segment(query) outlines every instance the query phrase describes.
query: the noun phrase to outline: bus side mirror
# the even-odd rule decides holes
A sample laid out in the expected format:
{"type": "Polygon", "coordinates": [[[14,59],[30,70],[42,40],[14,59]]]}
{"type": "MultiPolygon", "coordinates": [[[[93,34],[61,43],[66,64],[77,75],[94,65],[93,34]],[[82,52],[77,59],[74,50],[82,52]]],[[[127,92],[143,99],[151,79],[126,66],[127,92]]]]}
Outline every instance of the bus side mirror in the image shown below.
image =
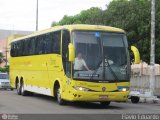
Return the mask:
{"type": "Polygon", "coordinates": [[[75,57],[75,49],[73,44],[71,43],[70,42],[68,46],[69,56],[69,61],[72,62],[74,61],[75,57]]]}
{"type": "Polygon", "coordinates": [[[135,46],[131,46],[131,49],[133,53],[134,57],[134,64],[139,64],[140,62],[140,56],[139,51],[135,46]]]}

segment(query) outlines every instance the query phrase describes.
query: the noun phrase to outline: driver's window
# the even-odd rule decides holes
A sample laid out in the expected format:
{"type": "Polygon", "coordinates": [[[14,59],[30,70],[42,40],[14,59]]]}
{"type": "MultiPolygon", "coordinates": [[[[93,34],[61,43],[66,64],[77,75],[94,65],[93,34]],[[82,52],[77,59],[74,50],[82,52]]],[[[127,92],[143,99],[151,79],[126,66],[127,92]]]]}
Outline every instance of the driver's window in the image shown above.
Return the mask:
{"type": "Polygon", "coordinates": [[[67,60],[69,60],[68,57],[68,46],[70,42],[70,34],[68,30],[63,30],[62,33],[62,56],[63,66],[65,74],[69,77],[71,76],[71,63],[67,60]]]}

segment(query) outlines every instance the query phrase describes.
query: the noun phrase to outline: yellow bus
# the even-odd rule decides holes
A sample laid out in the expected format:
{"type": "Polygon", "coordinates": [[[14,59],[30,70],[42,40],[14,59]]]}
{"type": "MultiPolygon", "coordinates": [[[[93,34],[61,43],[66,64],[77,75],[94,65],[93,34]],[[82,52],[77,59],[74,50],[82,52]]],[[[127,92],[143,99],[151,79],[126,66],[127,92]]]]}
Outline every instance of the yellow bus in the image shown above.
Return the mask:
{"type": "MultiPolygon", "coordinates": [[[[64,104],[68,101],[78,101],[95,102],[99,102],[103,105],[109,105],[111,101],[123,102],[127,101],[130,85],[130,58],[128,45],[126,36],[125,32],[121,29],[107,26],[91,25],[67,25],[63,26],[59,26],[48,29],[43,31],[37,32],[27,36],[15,39],[11,43],[11,48],[10,52],[11,56],[10,61],[10,74],[11,86],[17,89],[17,94],[25,96],[30,94],[28,93],[35,93],[42,94],[55,97],[60,105],[64,104]]],[[[135,63],[139,63],[139,54],[136,48],[132,47],[135,57],[135,63]]]]}

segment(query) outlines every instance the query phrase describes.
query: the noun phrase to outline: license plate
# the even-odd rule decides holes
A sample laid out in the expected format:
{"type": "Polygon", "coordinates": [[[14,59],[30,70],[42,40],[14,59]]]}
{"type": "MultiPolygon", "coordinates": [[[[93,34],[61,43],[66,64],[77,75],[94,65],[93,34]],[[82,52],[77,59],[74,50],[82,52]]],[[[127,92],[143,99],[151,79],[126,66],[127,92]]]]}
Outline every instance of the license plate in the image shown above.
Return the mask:
{"type": "Polygon", "coordinates": [[[105,100],[109,97],[106,95],[100,95],[99,98],[101,100],[105,100]]]}

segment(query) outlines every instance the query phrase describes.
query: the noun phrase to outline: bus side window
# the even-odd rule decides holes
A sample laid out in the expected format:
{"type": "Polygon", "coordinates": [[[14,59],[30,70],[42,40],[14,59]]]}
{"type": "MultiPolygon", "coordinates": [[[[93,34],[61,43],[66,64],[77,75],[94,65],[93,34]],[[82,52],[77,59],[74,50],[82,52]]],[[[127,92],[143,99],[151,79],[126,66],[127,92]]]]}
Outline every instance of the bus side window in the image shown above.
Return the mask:
{"type": "Polygon", "coordinates": [[[11,45],[10,56],[15,57],[15,48],[14,45],[15,47],[14,43],[11,43],[11,45]]]}
{"type": "Polygon", "coordinates": [[[36,38],[36,54],[38,55],[43,54],[43,39],[42,35],[37,37],[36,38]]]}
{"type": "Polygon", "coordinates": [[[39,44],[38,50],[39,48],[39,54],[43,54],[44,52],[43,39],[43,35],[39,37],[39,43],[38,46],[39,44]]]}
{"type": "Polygon", "coordinates": [[[19,43],[15,42],[15,57],[19,56],[18,55],[18,44],[19,43]]]}
{"type": "Polygon", "coordinates": [[[23,56],[26,56],[27,55],[28,47],[27,48],[28,44],[27,40],[23,40],[24,44],[23,52],[23,56]]]}
{"type": "Polygon", "coordinates": [[[50,34],[46,34],[44,40],[45,38],[45,53],[47,54],[51,53],[51,39],[50,34]]]}
{"type": "Polygon", "coordinates": [[[62,33],[62,55],[63,67],[66,75],[69,77],[71,76],[71,65],[69,61],[67,60],[69,60],[68,57],[68,45],[70,42],[70,34],[68,30],[63,30],[62,33]]]}
{"type": "Polygon", "coordinates": [[[35,43],[35,37],[29,39],[30,43],[29,47],[30,45],[29,54],[30,55],[35,55],[35,46],[36,48],[35,43]]]}
{"type": "Polygon", "coordinates": [[[17,57],[17,53],[18,49],[17,46],[17,42],[15,42],[14,45],[14,49],[15,53],[14,51],[14,56],[17,57]]]}
{"type": "Polygon", "coordinates": [[[17,56],[21,56],[22,53],[21,48],[21,41],[18,41],[17,44],[18,51],[17,52],[17,56]]]}
{"type": "Polygon", "coordinates": [[[45,42],[46,35],[42,35],[41,38],[41,54],[46,54],[46,40],[45,42]]]}
{"type": "Polygon", "coordinates": [[[61,31],[58,31],[51,33],[52,35],[51,34],[53,43],[52,53],[55,53],[60,54],[60,45],[61,35],[61,31]]]}
{"type": "Polygon", "coordinates": [[[25,40],[21,40],[21,50],[20,48],[21,52],[20,56],[24,56],[25,54],[24,55],[25,47],[25,40]]]}

